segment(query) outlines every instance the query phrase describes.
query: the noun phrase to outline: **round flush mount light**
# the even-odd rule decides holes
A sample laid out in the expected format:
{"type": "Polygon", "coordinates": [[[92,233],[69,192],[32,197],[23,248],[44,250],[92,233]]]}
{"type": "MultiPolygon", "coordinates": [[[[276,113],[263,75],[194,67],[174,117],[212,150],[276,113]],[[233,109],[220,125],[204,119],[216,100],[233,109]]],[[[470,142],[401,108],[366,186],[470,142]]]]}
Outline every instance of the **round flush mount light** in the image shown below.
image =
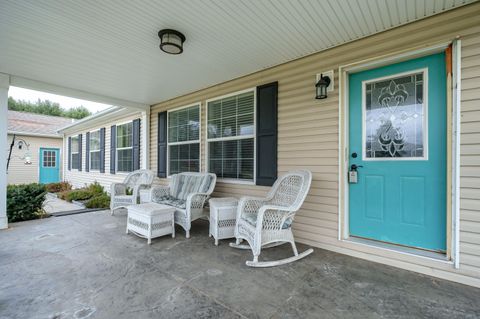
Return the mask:
{"type": "Polygon", "coordinates": [[[185,40],[185,36],[181,33],[175,30],[169,29],[164,29],[157,32],[160,39],[160,49],[165,52],[169,54],[181,54],[183,51],[183,44],[185,40]]]}

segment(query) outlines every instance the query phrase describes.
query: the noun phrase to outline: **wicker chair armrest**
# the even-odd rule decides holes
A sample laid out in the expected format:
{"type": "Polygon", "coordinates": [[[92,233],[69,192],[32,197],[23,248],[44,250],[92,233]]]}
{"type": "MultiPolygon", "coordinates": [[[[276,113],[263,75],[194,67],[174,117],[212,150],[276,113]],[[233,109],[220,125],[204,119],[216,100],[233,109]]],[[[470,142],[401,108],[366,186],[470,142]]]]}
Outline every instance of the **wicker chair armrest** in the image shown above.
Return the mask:
{"type": "Polygon", "coordinates": [[[257,214],[260,208],[267,202],[267,198],[255,197],[241,197],[238,203],[237,212],[237,217],[236,215],[237,222],[243,215],[252,214],[257,214]]]}
{"type": "Polygon", "coordinates": [[[150,192],[151,197],[151,201],[155,202],[161,198],[161,197],[168,196],[169,194],[169,186],[153,186],[155,187],[151,187],[150,192]]]}
{"type": "Polygon", "coordinates": [[[203,208],[204,205],[206,200],[208,199],[210,195],[207,193],[192,193],[188,195],[186,202],[186,207],[189,208],[203,208]]]}
{"type": "Polygon", "coordinates": [[[290,208],[288,207],[273,205],[265,205],[260,208],[257,216],[257,220],[256,224],[257,230],[266,229],[274,230],[275,229],[282,229],[283,225],[288,218],[293,218],[296,212],[292,212],[290,208]]]}
{"type": "Polygon", "coordinates": [[[126,195],[127,185],[123,183],[112,183],[110,189],[111,190],[110,192],[112,196],[121,195],[126,195]]]}
{"type": "Polygon", "coordinates": [[[209,197],[210,195],[207,193],[190,193],[187,197],[186,204],[185,209],[186,207],[186,215],[187,219],[190,219],[192,214],[191,210],[196,209],[203,209],[204,206],[206,201],[209,197]]]}

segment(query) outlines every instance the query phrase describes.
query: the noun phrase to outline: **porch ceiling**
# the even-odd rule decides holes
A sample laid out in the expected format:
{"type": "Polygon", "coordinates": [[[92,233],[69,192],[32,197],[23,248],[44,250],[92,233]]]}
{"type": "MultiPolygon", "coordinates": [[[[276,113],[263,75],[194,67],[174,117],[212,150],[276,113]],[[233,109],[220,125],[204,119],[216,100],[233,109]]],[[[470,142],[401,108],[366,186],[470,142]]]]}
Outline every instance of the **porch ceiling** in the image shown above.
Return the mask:
{"type": "Polygon", "coordinates": [[[437,0],[387,1],[383,0],[357,1],[314,0],[292,1],[288,0],[270,1],[245,0],[239,1],[184,1],[170,0],[141,2],[106,0],[101,1],[1,0],[0,5],[0,72],[97,94],[140,103],[152,104],[332,47],[470,3],[475,0],[437,0]],[[159,50],[157,32],[163,28],[177,29],[186,35],[185,52],[178,56],[166,55],[159,50]]]}

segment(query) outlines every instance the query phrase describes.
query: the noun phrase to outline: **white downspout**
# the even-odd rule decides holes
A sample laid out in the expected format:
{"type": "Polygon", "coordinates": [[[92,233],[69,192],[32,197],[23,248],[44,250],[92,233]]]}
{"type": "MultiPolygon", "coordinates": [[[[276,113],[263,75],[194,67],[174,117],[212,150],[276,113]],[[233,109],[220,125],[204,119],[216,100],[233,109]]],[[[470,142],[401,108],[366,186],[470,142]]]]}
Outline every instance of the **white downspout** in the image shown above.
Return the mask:
{"type": "Polygon", "coordinates": [[[6,168],[7,160],[7,154],[6,150],[8,149],[7,135],[8,119],[8,93],[10,82],[10,78],[8,75],[0,73],[0,113],[5,115],[0,117],[0,165],[2,165],[0,169],[0,229],[4,229],[8,228],[8,221],[6,212],[7,206],[6,207],[7,192],[7,172],[6,168]]]}
{"type": "Polygon", "coordinates": [[[141,143],[142,155],[142,163],[141,167],[144,169],[150,169],[149,164],[150,166],[150,107],[149,107],[144,111],[142,113],[142,123],[145,125],[142,125],[142,139],[141,143]]]}

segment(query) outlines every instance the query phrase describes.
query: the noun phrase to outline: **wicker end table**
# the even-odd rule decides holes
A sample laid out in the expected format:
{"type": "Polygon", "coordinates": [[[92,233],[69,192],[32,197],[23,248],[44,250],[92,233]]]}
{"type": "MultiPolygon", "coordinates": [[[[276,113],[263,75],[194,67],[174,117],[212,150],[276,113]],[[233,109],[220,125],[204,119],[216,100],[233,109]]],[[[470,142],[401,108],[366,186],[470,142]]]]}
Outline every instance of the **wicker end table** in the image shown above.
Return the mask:
{"type": "Polygon", "coordinates": [[[231,197],[226,198],[214,198],[209,200],[210,212],[210,220],[209,237],[213,236],[215,239],[215,245],[219,246],[218,245],[218,240],[230,238],[234,238],[234,231],[236,223],[236,215],[237,211],[238,199],[231,197]]]}
{"type": "Polygon", "coordinates": [[[176,209],[173,207],[156,203],[144,203],[142,204],[132,205],[128,206],[128,212],[126,233],[132,232],[133,233],[140,237],[146,238],[148,244],[152,244],[150,239],[166,235],[171,234],[173,239],[175,236],[174,214],[176,209]]]}

